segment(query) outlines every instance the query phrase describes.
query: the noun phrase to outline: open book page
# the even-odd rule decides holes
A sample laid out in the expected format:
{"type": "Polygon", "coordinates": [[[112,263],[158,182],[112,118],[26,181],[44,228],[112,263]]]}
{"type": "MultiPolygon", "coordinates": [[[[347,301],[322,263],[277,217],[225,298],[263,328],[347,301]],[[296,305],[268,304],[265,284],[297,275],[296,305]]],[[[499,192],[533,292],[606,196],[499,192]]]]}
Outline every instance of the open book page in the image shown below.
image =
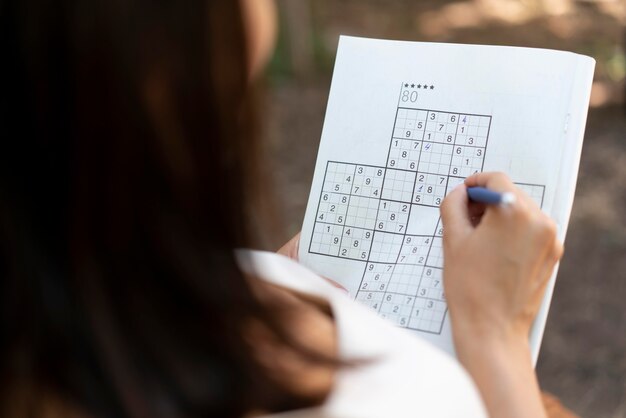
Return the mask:
{"type": "MultiPolygon", "coordinates": [[[[573,199],[594,65],[592,58],[564,52],[522,48],[387,41],[341,37],[321,142],[301,238],[299,259],[311,269],[344,285],[352,296],[399,326],[412,330],[446,351],[454,353],[442,279],[442,227],[439,214],[439,205],[447,193],[471,174],[482,171],[504,171],[522,188],[558,223],[560,239],[564,239],[573,199]]],[[[553,277],[531,336],[533,355],[537,357],[554,282],[553,277]]]]}

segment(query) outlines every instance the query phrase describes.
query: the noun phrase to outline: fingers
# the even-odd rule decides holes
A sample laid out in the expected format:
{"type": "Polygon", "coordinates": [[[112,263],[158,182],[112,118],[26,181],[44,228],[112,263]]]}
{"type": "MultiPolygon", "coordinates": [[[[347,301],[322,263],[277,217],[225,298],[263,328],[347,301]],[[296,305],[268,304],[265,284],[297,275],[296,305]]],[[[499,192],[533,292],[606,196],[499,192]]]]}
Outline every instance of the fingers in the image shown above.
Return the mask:
{"type": "Polygon", "coordinates": [[[449,241],[453,241],[470,233],[473,227],[468,207],[468,200],[466,186],[460,185],[447,195],[440,207],[441,213],[441,217],[444,229],[444,242],[449,241]]]}
{"type": "Polygon", "coordinates": [[[509,178],[509,177],[502,173],[498,172],[483,172],[472,175],[465,180],[465,185],[468,187],[483,187],[498,192],[515,192],[516,188],[509,178]]]}
{"type": "Polygon", "coordinates": [[[539,207],[536,202],[532,199],[523,191],[517,187],[515,185],[508,176],[500,172],[483,172],[472,175],[465,180],[465,185],[468,187],[484,187],[497,192],[506,193],[504,192],[512,193],[516,196],[517,206],[520,209],[531,208],[539,210],[539,207]]]}
{"type": "Polygon", "coordinates": [[[298,233],[282,247],[277,251],[277,253],[288,257],[298,262],[299,256],[298,258],[301,231],[298,233]]]}

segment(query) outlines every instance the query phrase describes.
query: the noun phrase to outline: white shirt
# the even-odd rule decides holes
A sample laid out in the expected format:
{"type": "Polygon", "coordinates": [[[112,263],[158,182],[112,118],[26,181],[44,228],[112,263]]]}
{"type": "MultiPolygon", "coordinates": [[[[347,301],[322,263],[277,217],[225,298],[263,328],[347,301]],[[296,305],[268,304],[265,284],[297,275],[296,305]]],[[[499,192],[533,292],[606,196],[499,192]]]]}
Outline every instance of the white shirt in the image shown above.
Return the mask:
{"type": "Polygon", "coordinates": [[[380,318],[372,311],[356,303],[342,291],[335,288],[318,275],[289,258],[274,253],[240,250],[237,255],[241,268],[246,272],[274,284],[300,292],[320,297],[328,301],[336,322],[339,360],[372,360],[356,367],[341,369],[336,373],[334,385],[325,403],[319,407],[268,416],[263,418],[390,418],[415,417],[477,418],[487,416],[479,394],[472,380],[457,360],[415,335],[380,318]]]}

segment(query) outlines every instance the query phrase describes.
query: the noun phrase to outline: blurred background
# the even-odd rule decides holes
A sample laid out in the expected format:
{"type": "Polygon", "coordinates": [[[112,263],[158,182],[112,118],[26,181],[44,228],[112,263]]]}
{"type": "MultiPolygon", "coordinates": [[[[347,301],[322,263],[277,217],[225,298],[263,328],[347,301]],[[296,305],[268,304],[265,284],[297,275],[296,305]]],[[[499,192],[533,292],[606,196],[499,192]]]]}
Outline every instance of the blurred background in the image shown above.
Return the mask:
{"type": "Polygon", "coordinates": [[[323,121],[339,34],[407,40],[509,45],[569,50],[595,57],[597,64],[575,203],[562,262],[537,370],[542,388],[558,396],[565,405],[584,417],[626,418],[626,55],[626,0],[470,0],[462,1],[428,0],[283,0],[278,2],[281,14],[281,32],[277,51],[270,68],[264,118],[277,189],[288,234],[294,234],[300,229],[309,192],[323,121]]]}

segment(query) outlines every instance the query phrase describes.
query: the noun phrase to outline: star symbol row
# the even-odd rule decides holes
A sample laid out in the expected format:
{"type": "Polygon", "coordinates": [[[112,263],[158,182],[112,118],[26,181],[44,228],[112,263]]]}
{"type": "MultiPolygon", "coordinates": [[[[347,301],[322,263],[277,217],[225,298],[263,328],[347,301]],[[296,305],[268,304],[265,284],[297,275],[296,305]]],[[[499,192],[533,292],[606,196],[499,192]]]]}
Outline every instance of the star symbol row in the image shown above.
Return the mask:
{"type": "Polygon", "coordinates": [[[407,88],[408,88],[427,89],[434,90],[435,86],[433,85],[423,84],[411,84],[405,83],[404,87],[407,88]]]}

